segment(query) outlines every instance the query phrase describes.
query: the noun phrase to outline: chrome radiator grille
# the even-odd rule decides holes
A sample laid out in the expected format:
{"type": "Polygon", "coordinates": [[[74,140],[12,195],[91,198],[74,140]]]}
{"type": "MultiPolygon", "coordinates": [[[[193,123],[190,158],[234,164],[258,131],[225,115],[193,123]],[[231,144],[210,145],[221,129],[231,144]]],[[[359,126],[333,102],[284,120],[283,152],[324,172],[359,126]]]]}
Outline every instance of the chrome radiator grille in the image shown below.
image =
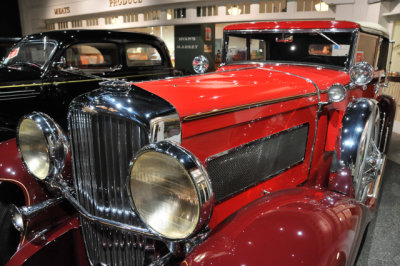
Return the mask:
{"type": "MultiPolygon", "coordinates": [[[[127,224],[136,225],[140,223],[130,205],[130,197],[127,191],[127,182],[129,163],[134,153],[144,145],[148,143],[147,135],[143,129],[134,121],[105,113],[88,113],[78,109],[70,111],[70,134],[72,148],[74,181],[77,199],[84,208],[91,214],[95,216],[112,220],[127,224]]],[[[154,249],[154,240],[146,239],[129,232],[94,223],[81,216],[82,229],[88,255],[93,265],[101,263],[109,265],[141,265],[145,263],[146,253],[154,249]]]]}

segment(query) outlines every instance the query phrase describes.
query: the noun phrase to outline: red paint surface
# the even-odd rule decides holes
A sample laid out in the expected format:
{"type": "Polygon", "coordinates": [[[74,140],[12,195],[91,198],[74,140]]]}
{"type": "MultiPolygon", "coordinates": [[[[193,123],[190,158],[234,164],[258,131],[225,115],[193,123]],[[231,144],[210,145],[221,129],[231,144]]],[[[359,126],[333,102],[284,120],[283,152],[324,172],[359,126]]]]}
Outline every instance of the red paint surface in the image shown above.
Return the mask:
{"type": "Polygon", "coordinates": [[[349,29],[356,28],[360,28],[360,25],[356,23],[347,21],[276,21],[274,22],[256,22],[244,23],[229,25],[224,28],[224,31],[231,30],[257,30],[280,29],[328,29],[335,28],[340,29],[351,28],[349,29]]]}
{"type": "MultiPolygon", "coordinates": [[[[309,123],[309,132],[305,159],[303,163],[253,187],[217,205],[214,209],[210,224],[212,229],[223,220],[237,210],[262,196],[264,191],[274,191],[297,186],[307,181],[313,142],[318,100],[319,96],[316,95],[293,100],[253,108],[182,123],[182,146],[193,152],[205,165],[208,157],[239,146],[257,139],[263,138],[282,131],[305,123],[309,123]]],[[[182,118],[190,115],[270,100],[317,92],[315,85],[321,90],[325,90],[335,83],[347,84],[349,80],[348,74],[342,71],[304,66],[257,64],[253,65],[228,66],[215,73],[158,81],[138,83],[136,85],[153,93],[167,100],[175,107],[182,118]]],[[[316,142],[318,149],[315,153],[315,158],[323,158],[327,124],[326,119],[320,119],[316,142]]],[[[315,161],[320,165],[319,172],[312,172],[311,175],[321,183],[325,176],[327,181],[330,158],[315,161]]]]}
{"type": "Polygon", "coordinates": [[[5,266],[23,265],[39,265],[32,261],[39,261],[44,265],[69,265],[70,260],[74,261],[73,265],[89,265],[80,231],[79,232],[80,225],[77,217],[71,217],[60,224],[53,226],[53,228],[35,239],[33,239],[29,242],[25,243],[10,260],[5,266]],[[72,241],[62,241],[64,235],[69,233],[73,234],[72,241]],[[65,248],[59,252],[55,252],[55,246],[58,248],[65,248]],[[65,254],[65,249],[74,252],[70,254],[65,254]],[[62,256],[70,256],[68,257],[64,257],[62,256]]]}
{"type": "Polygon", "coordinates": [[[354,261],[358,244],[357,240],[360,236],[360,229],[364,228],[369,218],[369,212],[367,208],[353,200],[332,192],[308,188],[296,188],[274,193],[258,200],[248,205],[230,217],[212,232],[205,242],[198,246],[185,260],[190,265],[339,265],[350,264],[354,261]]]}
{"type": "Polygon", "coordinates": [[[12,139],[7,141],[0,143],[0,181],[13,183],[19,186],[23,192],[25,196],[25,202],[27,206],[42,202],[49,198],[49,193],[48,195],[43,184],[41,184],[33,177],[28,173],[21,160],[17,149],[16,140],[12,139]]]}
{"type": "MultiPolygon", "coordinates": [[[[180,78],[148,82],[134,84],[167,100],[175,107],[182,118],[190,115],[266,101],[276,99],[316,92],[314,85],[301,77],[306,77],[315,82],[319,89],[326,89],[331,85],[338,82],[344,84],[349,83],[349,77],[345,72],[313,67],[303,66],[257,64],[255,65],[243,65],[231,67],[223,67],[222,70],[228,70],[202,75],[197,75],[180,78]]],[[[212,130],[221,125],[217,124],[212,124],[205,128],[201,126],[196,126],[196,128],[183,130],[183,137],[188,137],[195,134],[212,130]]],[[[262,114],[258,116],[253,116],[254,119],[261,118],[262,114]]]]}

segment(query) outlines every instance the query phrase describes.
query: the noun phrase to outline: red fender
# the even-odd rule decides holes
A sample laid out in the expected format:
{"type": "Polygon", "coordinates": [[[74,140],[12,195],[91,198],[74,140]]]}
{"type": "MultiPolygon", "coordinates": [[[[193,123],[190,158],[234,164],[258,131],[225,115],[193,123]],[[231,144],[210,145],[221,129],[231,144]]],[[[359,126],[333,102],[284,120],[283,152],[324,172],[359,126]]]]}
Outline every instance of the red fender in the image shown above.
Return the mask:
{"type": "MultiPolygon", "coordinates": [[[[0,143],[0,182],[7,182],[12,183],[18,186],[24,194],[26,206],[30,206],[44,201],[50,198],[54,197],[47,189],[44,183],[38,181],[28,173],[21,160],[17,149],[16,140],[14,139],[13,139],[0,143]]],[[[68,217],[74,214],[76,211],[67,204],[59,204],[54,206],[34,217],[31,221],[26,224],[26,230],[21,236],[20,242],[17,251],[17,253],[28,243],[36,237],[36,232],[43,230],[43,228],[48,228],[60,224],[68,217]]],[[[44,246],[41,244],[36,244],[38,249],[44,246]]]]}
{"type": "Polygon", "coordinates": [[[369,210],[364,206],[351,199],[337,193],[313,188],[301,187],[275,192],[248,205],[232,215],[216,228],[204,242],[195,248],[181,265],[297,265],[301,264],[308,265],[343,265],[354,262],[359,244],[366,226],[371,217],[369,210]]]}
{"type": "Polygon", "coordinates": [[[6,266],[22,265],[56,265],[65,266],[69,265],[84,266],[90,265],[85,250],[84,244],[80,230],[80,225],[77,217],[70,217],[50,230],[38,233],[34,239],[20,247],[7,263],[6,266]]]}
{"type": "Polygon", "coordinates": [[[51,196],[47,193],[43,184],[39,184],[27,171],[23,165],[19,155],[15,138],[7,141],[0,143],[0,182],[10,182],[15,184],[20,187],[23,192],[25,196],[25,202],[27,206],[42,202],[51,196]]]}

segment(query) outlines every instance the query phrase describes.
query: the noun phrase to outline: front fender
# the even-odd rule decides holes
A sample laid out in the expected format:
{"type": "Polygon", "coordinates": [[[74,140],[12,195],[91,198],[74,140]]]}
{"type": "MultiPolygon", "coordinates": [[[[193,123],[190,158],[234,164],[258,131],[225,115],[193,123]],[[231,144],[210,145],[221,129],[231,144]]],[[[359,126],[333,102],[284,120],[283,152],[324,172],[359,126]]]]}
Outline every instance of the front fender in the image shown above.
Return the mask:
{"type": "Polygon", "coordinates": [[[357,252],[362,234],[370,217],[369,210],[364,206],[351,199],[337,193],[311,188],[302,187],[275,192],[248,205],[229,217],[212,232],[207,240],[193,250],[182,264],[195,265],[302,265],[343,265],[353,263],[357,252]]]}
{"type": "Polygon", "coordinates": [[[7,141],[0,143],[0,182],[7,182],[12,183],[16,185],[21,189],[24,194],[25,198],[25,204],[28,206],[41,202],[51,197],[44,187],[43,184],[39,184],[27,171],[23,165],[19,155],[15,138],[7,141]]]}

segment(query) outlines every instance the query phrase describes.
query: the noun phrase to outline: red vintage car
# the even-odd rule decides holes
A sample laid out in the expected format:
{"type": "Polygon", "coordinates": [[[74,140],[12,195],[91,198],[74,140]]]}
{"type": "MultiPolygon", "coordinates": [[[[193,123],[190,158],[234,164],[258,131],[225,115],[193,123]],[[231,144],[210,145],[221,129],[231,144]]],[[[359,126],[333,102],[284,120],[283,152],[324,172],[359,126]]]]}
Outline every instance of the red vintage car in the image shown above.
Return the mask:
{"type": "MultiPolygon", "coordinates": [[[[375,210],[393,124],[395,105],[393,98],[382,94],[386,80],[389,44],[387,31],[374,25],[340,21],[247,22],[224,28],[223,66],[213,73],[131,84],[123,81],[105,81],[98,90],[77,97],[70,105],[68,134],[46,114],[34,112],[20,119],[17,138],[0,144],[0,214],[1,262],[13,265],[55,264],[60,265],[146,265],[151,264],[214,265],[350,265],[354,263],[366,227],[372,218],[375,210]]],[[[195,60],[199,72],[206,70],[204,60],[195,60]]]]}

